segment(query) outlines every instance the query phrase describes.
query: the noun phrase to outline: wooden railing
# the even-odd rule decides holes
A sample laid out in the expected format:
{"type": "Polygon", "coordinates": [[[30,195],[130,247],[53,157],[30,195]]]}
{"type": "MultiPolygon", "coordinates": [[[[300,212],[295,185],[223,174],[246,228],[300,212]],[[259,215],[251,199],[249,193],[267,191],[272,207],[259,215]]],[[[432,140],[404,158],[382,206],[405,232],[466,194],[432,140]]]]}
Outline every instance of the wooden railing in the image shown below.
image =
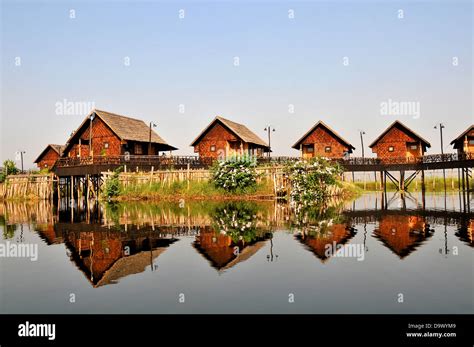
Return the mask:
{"type": "MultiPolygon", "coordinates": [[[[152,166],[157,170],[161,168],[198,168],[209,168],[216,160],[215,158],[192,156],[167,156],[145,155],[122,155],[120,156],[106,156],[84,157],[79,158],[75,157],[59,158],[55,165],[56,168],[95,165],[116,167],[121,166],[136,167],[152,166]]],[[[422,157],[380,158],[370,158],[352,157],[340,159],[330,159],[344,166],[364,166],[402,164],[436,163],[474,160],[474,154],[470,153],[464,154],[451,153],[447,154],[440,154],[426,155],[422,157]]],[[[255,159],[259,165],[280,165],[289,162],[299,160],[300,157],[279,156],[277,157],[260,157],[255,159]]]]}

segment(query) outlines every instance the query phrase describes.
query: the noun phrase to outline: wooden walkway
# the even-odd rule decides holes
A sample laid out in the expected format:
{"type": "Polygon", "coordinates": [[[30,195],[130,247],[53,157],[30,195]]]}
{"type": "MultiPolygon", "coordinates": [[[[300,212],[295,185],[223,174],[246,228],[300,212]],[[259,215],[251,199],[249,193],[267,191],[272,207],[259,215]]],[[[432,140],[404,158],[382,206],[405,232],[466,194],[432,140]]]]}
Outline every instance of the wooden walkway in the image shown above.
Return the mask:
{"type": "MultiPolygon", "coordinates": [[[[203,169],[210,168],[215,160],[211,158],[202,158],[195,156],[130,156],[101,156],[82,158],[63,158],[59,159],[53,169],[57,176],[74,176],[97,175],[103,172],[110,171],[122,166],[125,171],[145,171],[203,169]]],[[[454,154],[442,154],[428,155],[418,158],[392,158],[388,159],[368,158],[361,158],[357,157],[333,160],[341,165],[346,172],[410,171],[452,169],[461,168],[474,168],[474,155],[460,155],[454,154]]],[[[259,165],[279,166],[285,163],[298,160],[299,157],[265,157],[256,159],[259,165]]]]}

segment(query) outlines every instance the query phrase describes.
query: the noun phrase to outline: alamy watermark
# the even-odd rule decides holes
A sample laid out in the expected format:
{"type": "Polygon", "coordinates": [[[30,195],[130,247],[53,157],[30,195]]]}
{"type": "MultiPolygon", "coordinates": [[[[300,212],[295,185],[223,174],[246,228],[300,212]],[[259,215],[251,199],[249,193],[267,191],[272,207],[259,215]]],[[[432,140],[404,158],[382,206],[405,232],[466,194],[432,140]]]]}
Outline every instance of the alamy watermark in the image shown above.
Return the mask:
{"type": "Polygon", "coordinates": [[[65,99],[61,101],[57,101],[55,104],[55,111],[56,115],[65,116],[63,115],[70,116],[84,116],[88,114],[91,110],[95,108],[95,101],[72,101],[65,99]]]}
{"type": "Polygon", "coordinates": [[[410,116],[417,120],[420,116],[420,102],[416,101],[396,101],[389,99],[380,103],[380,114],[388,116],[410,116]]]}
{"type": "Polygon", "coordinates": [[[31,261],[38,261],[38,245],[36,244],[23,243],[19,244],[10,242],[11,241],[6,241],[6,243],[0,243],[0,258],[30,258],[31,261]]]}
{"type": "Polygon", "coordinates": [[[342,245],[344,244],[338,244],[334,241],[325,245],[325,256],[329,258],[330,257],[352,257],[357,258],[358,261],[363,261],[365,258],[365,249],[363,244],[356,243],[352,244],[342,245]]]}

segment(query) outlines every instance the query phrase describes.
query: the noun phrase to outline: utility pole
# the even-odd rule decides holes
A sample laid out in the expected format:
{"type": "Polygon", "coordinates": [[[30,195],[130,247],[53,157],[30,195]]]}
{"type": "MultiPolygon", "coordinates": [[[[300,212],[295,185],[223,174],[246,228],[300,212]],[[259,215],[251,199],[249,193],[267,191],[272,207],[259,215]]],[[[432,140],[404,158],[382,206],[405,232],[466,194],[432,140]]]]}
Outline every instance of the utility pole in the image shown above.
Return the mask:
{"type": "Polygon", "coordinates": [[[24,172],[23,158],[23,154],[27,153],[24,151],[23,151],[18,152],[20,153],[21,163],[21,171],[23,175],[24,172]]]}
{"type": "Polygon", "coordinates": [[[365,131],[361,130],[359,131],[360,133],[361,146],[362,154],[362,158],[364,158],[364,148],[363,135],[365,135],[365,131]]]}
{"type": "Polygon", "coordinates": [[[269,158],[271,154],[271,132],[276,132],[274,131],[276,130],[269,125],[266,127],[265,127],[264,131],[267,131],[268,137],[268,145],[269,149],[268,156],[269,158]]]}
{"type": "Polygon", "coordinates": [[[89,156],[92,157],[93,157],[92,142],[92,127],[93,121],[95,117],[95,113],[92,113],[90,117],[89,141],[89,156]]]}
{"type": "MultiPolygon", "coordinates": [[[[443,129],[446,127],[441,123],[439,123],[439,125],[436,125],[435,124],[434,129],[438,129],[436,128],[439,126],[440,134],[441,155],[441,161],[444,161],[443,138],[443,129]]],[[[446,193],[446,179],[445,170],[443,167],[443,175],[444,189],[446,193]]]]}
{"type": "Polygon", "coordinates": [[[152,143],[151,144],[152,131],[152,127],[156,127],[157,126],[154,122],[150,122],[149,125],[149,140],[148,155],[152,154],[151,153],[152,143]]]}

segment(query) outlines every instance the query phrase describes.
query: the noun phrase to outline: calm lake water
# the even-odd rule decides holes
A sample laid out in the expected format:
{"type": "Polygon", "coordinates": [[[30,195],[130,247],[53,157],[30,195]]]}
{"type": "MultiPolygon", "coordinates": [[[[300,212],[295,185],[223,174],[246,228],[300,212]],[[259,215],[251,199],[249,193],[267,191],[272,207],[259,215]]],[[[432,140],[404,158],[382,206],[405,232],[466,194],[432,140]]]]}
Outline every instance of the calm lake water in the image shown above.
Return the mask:
{"type": "Polygon", "coordinates": [[[427,195],[423,206],[422,197],[416,195],[401,199],[400,194],[390,193],[385,200],[381,194],[366,194],[353,201],[331,203],[327,206],[296,213],[286,205],[272,202],[202,202],[181,205],[173,203],[148,203],[104,204],[91,206],[55,207],[45,202],[0,204],[0,242],[12,248],[22,244],[37,248],[39,259],[0,257],[0,313],[473,313],[473,293],[474,215],[467,210],[458,195],[427,195]]]}

